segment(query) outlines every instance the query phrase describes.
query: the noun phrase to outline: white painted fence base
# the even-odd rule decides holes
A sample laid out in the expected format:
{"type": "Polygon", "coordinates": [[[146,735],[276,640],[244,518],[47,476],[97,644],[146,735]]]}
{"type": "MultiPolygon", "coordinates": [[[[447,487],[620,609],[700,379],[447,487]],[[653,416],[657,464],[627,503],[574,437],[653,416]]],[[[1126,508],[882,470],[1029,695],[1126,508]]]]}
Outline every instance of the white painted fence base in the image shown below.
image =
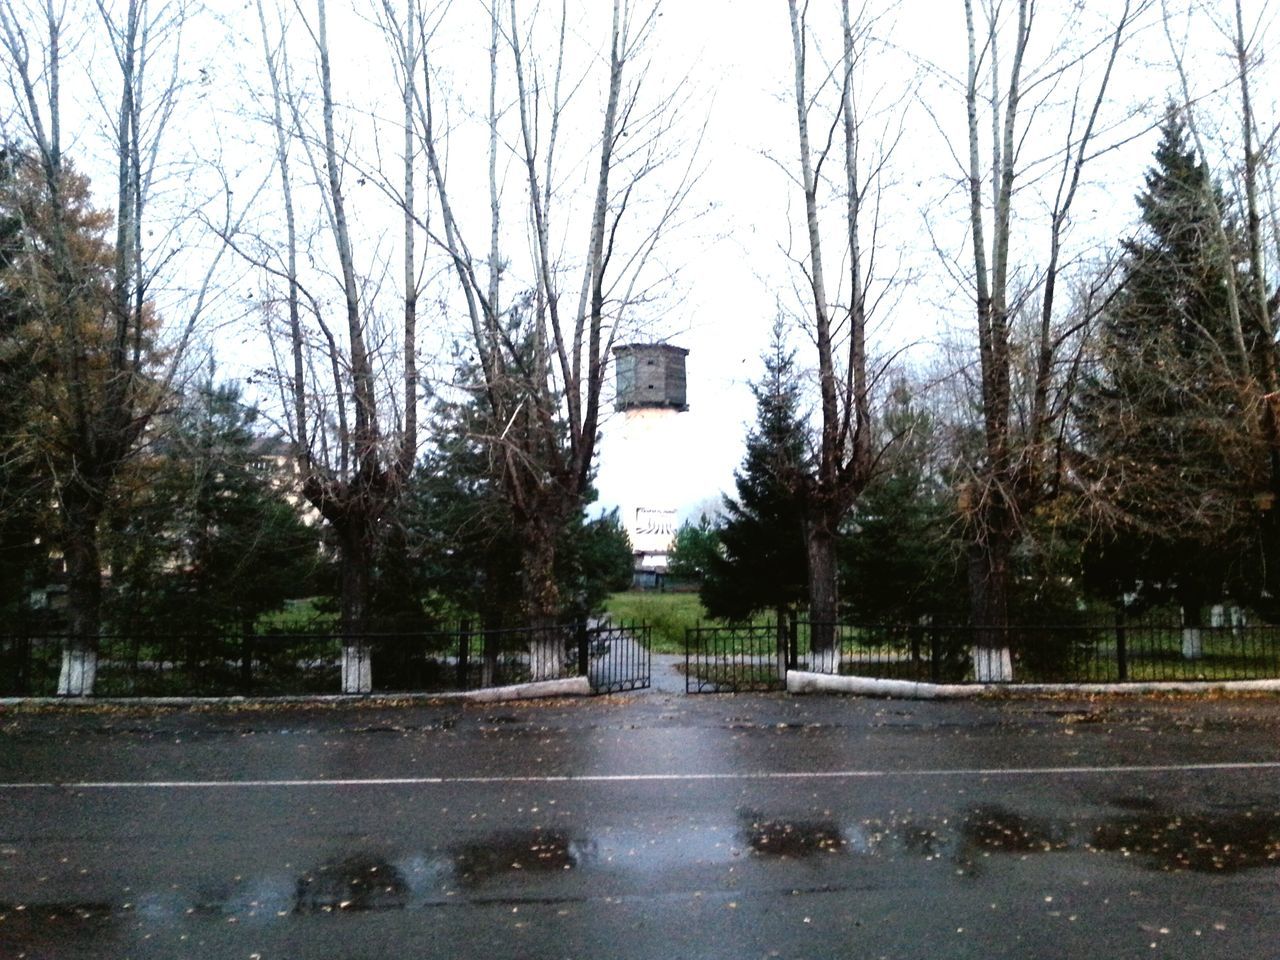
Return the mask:
{"type": "Polygon", "coordinates": [[[1280,694],[1280,679],[1228,681],[1187,681],[1074,684],[940,684],[851,676],[842,676],[793,670],[787,673],[787,691],[793,694],[814,694],[825,693],[903,699],[957,699],[996,695],[1001,696],[1060,694],[1140,694],[1163,693],[1260,692],[1280,694]]]}
{"type": "Polygon", "coordinates": [[[57,689],[58,696],[68,696],[87,697],[93,695],[96,680],[97,660],[97,652],[87,647],[76,645],[64,645],[57,689]]]}

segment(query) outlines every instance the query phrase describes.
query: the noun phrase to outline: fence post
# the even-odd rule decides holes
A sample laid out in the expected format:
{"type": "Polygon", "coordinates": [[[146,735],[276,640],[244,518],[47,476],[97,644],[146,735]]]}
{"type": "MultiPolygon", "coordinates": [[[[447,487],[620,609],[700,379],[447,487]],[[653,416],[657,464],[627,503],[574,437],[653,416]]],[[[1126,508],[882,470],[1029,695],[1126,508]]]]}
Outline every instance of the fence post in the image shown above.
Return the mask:
{"type": "Polygon", "coordinates": [[[793,670],[798,668],[798,612],[793,608],[788,611],[788,669],[793,670]]]}
{"type": "Polygon", "coordinates": [[[240,672],[241,689],[246,694],[251,692],[253,683],[252,670],[254,651],[254,635],[252,630],[247,630],[242,633],[240,672]]]}
{"type": "Polygon", "coordinates": [[[457,684],[460,690],[468,690],[469,661],[471,634],[471,621],[467,619],[462,619],[459,624],[457,667],[457,684]]]}
{"type": "Polygon", "coordinates": [[[1117,610],[1115,617],[1116,651],[1119,681],[1124,682],[1128,680],[1127,641],[1125,619],[1123,610],[1117,610]]]}
{"type": "Polygon", "coordinates": [[[575,622],[578,676],[587,676],[589,672],[589,648],[588,644],[589,634],[586,618],[582,618],[575,622]]]}
{"type": "Polygon", "coordinates": [[[787,622],[783,618],[781,610],[776,610],[775,615],[775,664],[778,673],[779,679],[785,681],[790,662],[790,636],[787,622]]]}
{"type": "Polygon", "coordinates": [[[931,625],[929,631],[930,663],[930,681],[935,684],[940,683],[941,676],[940,663],[941,654],[938,628],[931,625]]]}

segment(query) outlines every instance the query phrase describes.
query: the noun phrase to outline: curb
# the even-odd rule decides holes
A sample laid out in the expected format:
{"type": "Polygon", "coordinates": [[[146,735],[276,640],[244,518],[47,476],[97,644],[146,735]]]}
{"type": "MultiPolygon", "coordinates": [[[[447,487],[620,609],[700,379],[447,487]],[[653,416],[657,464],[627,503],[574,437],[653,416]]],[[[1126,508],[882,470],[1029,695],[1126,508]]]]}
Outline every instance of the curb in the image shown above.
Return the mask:
{"type": "Polygon", "coordinates": [[[900,699],[959,699],[992,696],[1015,697],[1021,695],[1035,696],[1049,694],[1143,694],[1166,693],[1259,692],[1280,693],[1280,679],[1229,681],[1188,681],[1073,684],[938,684],[854,676],[841,676],[792,670],[787,674],[787,692],[793,694],[825,693],[900,699]]]}
{"type": "Polygon", "coordinates": [[[310,704],[324,705],[347,704],[379,705],[410,701],[426,703],[439,701],[489,703],[518,700],[580,696],[590,696],[592,692],[587,676],[457,692],[425,693],[421,692],[368,694],[294,695],[271,697],[232,696],[224,697],[26,697],[0,698],[0,707],[29,706],[172,706],[310,704]]]}

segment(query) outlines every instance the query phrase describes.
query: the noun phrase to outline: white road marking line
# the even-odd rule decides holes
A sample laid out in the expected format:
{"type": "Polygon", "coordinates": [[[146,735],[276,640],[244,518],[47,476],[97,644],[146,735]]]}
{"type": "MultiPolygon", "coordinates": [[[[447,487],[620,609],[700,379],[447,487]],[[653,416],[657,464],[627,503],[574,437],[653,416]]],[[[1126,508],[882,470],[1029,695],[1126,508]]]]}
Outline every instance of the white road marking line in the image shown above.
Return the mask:
{"type": "Polygon", "coordinates": [[[761,772],[549,775],[541,776],[489,776],[243,780],[16,782],[0,783],[0,791],[39,790],[241,789],[250,788],[372,787],[584,783],[611,783],[810,780],[976,777],[1078,776],[1218,772],[1256,772],[1280,770],[1280,761],[1145,765],[927,769],[761,772]]]}

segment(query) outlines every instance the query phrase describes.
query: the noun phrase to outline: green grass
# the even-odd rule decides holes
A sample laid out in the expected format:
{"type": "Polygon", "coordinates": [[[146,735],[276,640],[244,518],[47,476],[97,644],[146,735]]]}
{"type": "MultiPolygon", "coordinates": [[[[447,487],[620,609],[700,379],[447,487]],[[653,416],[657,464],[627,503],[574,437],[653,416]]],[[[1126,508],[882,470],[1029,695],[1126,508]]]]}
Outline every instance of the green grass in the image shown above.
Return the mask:
{"type": "Polygon", "coordinates": [[[336,628],[339,619],[336,612],[322,611],[317,603],[320,598],[306,598],[287,601],[282,609],[261,614],[255,625],[256,630],[265,633],[304,633],[317,630],[336,628]]]}
{"type": "Polygon", "coordinates": [[[716,621],[710,621],[696,593],[666,593],[630,591],[611,595],[605,603],[605,613],[616,622],[644,622],[651,626],[652,652],[664,654],[684,654],[685,631],[700,624],[715,625],[716,621]]]}

